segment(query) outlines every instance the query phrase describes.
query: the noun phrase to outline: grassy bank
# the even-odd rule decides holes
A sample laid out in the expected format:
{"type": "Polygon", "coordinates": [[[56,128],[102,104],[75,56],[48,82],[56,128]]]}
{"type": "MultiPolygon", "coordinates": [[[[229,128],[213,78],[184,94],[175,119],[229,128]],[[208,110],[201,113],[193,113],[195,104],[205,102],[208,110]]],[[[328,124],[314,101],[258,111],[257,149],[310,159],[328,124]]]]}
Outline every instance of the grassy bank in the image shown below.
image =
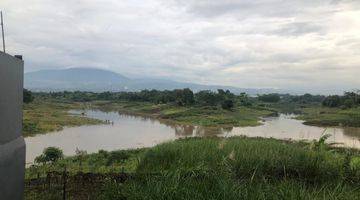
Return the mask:
{"type": "Polygon", "coordinates": [[[28,104],[24,104],[23,113],[23,135],[27,136],[61,130],[66,126],[70,127],[73,126],[96,124],[102,123],[102,121],[79,116],[74,116],[69,114],[68,111],[72,109],[82,109],[84,104],[78,103],[70,103],[62,102],[54,100],[48,100],[37,98],[34,101],[28,104]]]}
{"type": "Polygon", "coordinates": [[[237,105],[232,110],[225,110],[218,106],[179,106],[172,104],[157,104],[146,102],[130,102],[126,101],[112,102],[101,102],[97,101],[92,103],[93,107],[106,110],[115,110],[120,112],[129,114],[147,116],[170,121],[182,124],[186,124],[206,126],[255,126],[260,124],[259,122],[260,118],[269,115],[274,114],[274,110],[262,108],[241,106],[237,105]]]}
{"type": "Polygon", "coordinates": [[[302,109],[302,115],[297,118],[303,120],[304,120],[306,125],[327,126],[343,126],[356,127],[360,127],[360,108],[343,109],[337,108],[331,108],[319,106],[310,106],[302,109]]]}
{"type": "MultiPolygon", "coordinates": [[[[51,165],[39,166],[36,170],[40,172],[48,170],[50,166],[54,169],[62,170],[65,164],[72,174],[78,171],[97,173],[107,173],[123,171],[136,175],[122,183],[108,180],[94,188],[97,192],[92,191],[92,199],[357,199],[360,195],[360,153],[354,150],[336,149],[331,150],[319,143],[308,144],[300,142],[287,142],[271,139],[233,137],[228,139],[214,138],[201,138],[184,139],[158,145],[154,148],[126,151],[118,151],[118,156],[111,156],[110,152],[86,155],[83,159],[81,169],[77,157],[68,158],[51,165]]],[[[26,199],[50,199],[48,191],[36,192],[27,189],[26,199]]],[[[33,168],[27,170],[27,178],[34,176],[35,172],[33,168]]],[[[60,193],[52,199],[61,197],[60,193]]]]}

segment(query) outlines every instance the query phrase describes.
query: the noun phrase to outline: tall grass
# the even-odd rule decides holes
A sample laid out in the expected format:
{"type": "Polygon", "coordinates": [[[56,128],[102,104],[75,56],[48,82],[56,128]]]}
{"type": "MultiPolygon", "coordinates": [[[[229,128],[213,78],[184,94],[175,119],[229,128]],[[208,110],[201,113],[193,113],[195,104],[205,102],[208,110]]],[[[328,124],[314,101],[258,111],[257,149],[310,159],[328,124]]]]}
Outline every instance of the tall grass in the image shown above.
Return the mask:
{"type": "Polygon", "coordinates": [[[231,172],[239,179],[250,178],[268,179],[281,178],[296,178],[307,181],[318,181],[337,180],[344,177],[344,168],[345,156],[341,154],[325,151],[319,151],[311,150],[299,144],[290,144],[273,139],[232,138],[223,140],[213,138],[211,139],[186,139],[159,145],[149,150],[145,155],[138,167],[138,172],[160,172],[178,170],[184,170],[188,171],[195,170],[217,170],[231,172]]]}
{"type": "MultiPolygon", "coordinates": [[[[143,176],[129,181],[120,187],[109,186],[105,188],[106,194],[119,194],[129,199],[355,199],[360,197],[360,182],[358,170],[349,170],[348,165],[349,158],[346,154],[316,149],[312,149],[304,143],[292,143],[280,141],[273,139],[247,138],[236,137],[227,139],[212,138],[202,139],[184,139],[173,142],[162,144],[148,150],[144,155],[137,168],[137,174],[155,173],[159,175],[143,176]]],[[[107,199],[106,195],[102,197],[107,199]]]]}
{"type": "MultiPolygon", "coordinates": [[[[113,152],[99,151],[99,153],[84,155],[81,168],[75,156],[67,158],[52,165],[52,169],[47,169],[48,165],[39,166],[41,171],[52,170],[62,170],[65,164],[71,175],[77,172],[110,173],[124,171],[130,174],[130,179],[123,183],[108,181],[103,187],[97,186],[99,196],[94,199],[212,199],[337,199],[360,199],[360,156],[359,151],[353,150],[321,148],[315,148],[310,143],[282,141],[276,139],[233,137],[231,138],[187,138],[161,144],[149,149],[125,150],[113,152]]],[[[42,196],[31,190],[28,194],[37,195],[35,199],[42,196]]],[[[323,146],[325,137],[316,142],[323,146]]],[[[33,176],[37,174],[28,169],[27,174],[33,176]]]]}

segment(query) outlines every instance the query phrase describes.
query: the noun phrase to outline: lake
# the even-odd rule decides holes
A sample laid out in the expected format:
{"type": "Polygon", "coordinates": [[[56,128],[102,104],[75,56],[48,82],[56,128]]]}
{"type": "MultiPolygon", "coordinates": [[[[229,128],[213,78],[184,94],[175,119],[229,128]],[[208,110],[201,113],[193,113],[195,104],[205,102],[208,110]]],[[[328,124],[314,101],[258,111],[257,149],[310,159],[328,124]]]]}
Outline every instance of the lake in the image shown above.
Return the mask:
{"type": "MultiPolygon", "coordinates": [[[[26,155],[26,161],[28,164],[33,162],[34,158],[42,153],[43,149],[50,146],[55,146],[61,148],[65,155],[74,155],[76,149],[85,150],[89,153],[97,152],[99,149],[108,150],[127,149],[131,148],[150,147],[163,142],[185,137],[221,136],[226,137],[242,135],[252,137],[261,137],[282,139],[303,140],[309,140],[318,139],[325,133],[331,134],[331,137],[326,141],[331,143],[334,142],[347,147],[360,148],[360,128],[326,128],[304,125],[302,121],[293,119],[296,115],[288,115],[282,114],[277,117],[268,117],[263,119],[263,125],[254,127],[207,128],[199,126],[185,125],[160,121],[152,118],[128,115],[123,114],[116,112],[105,112],[98,110],[86,110],[84,114],[88,117],[104,120],[108,120],[112,123],[106,124],[65,128],[60,131],[25,138],[26,146],[27,150],[26,155]]],[[[70,113],[78,115],[84,111],[73,110],[70,113]]]]}

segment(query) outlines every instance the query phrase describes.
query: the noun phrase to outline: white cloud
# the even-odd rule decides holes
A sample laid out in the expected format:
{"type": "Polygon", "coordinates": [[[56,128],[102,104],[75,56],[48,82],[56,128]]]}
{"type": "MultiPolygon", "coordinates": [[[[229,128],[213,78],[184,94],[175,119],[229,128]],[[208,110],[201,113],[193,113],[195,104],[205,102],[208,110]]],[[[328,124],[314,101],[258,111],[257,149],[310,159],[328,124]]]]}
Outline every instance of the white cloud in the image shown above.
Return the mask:
{"type": "Polygon", "coordinates": [[[169,78],[177,80],[211,84],[223,84],[241,87],[271,87],[318,92],[333,92],[343,89],[360,88],[360,79],[356,78],[360,71],[360,2],[353,0],[301,0],[293,1],[271,0],[226,0],[222,1],[200,0],[126,0],[122,1],[112,0],[80,0],[68,1],[46,0],[1,0],[0,7],[4,10],[8,51],[13,54],[23,54],[26,62],[26,71],[31,71],[48,68],[87,67],[98,67],[112,70],[132,77],[153,76],[169,78]]]}

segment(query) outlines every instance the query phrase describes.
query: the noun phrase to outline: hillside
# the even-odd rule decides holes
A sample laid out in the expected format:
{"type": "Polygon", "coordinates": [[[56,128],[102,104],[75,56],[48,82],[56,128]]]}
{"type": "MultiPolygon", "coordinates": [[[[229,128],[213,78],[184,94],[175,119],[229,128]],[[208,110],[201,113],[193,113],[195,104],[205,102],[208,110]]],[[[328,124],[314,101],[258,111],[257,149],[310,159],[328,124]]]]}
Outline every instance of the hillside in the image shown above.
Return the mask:
{"type": "Polygon", "coordinates": [[[204,85],[200,84],[179,82],[170,80],[145,78],[139,79],[131,79],[114,72],[100,69],[90,68],[68,68],[70,69],[52,70],[44,70],[33,72],[25,73],[25,88],[35,91],[61,91],[66,90],[73,91],[77,90],[82,91],[92,91],[96,92],[107,91],[137,91],[145,89],[170,90],[182,88],[191,88],[193,91],[206,90],[229,89],[232,93],[238,93],[245,92],[251,94],[258,94],[274,92],[276,90],[270,89],[258,89],[240,88],[228,86],[214,85],[204,85]]]}

